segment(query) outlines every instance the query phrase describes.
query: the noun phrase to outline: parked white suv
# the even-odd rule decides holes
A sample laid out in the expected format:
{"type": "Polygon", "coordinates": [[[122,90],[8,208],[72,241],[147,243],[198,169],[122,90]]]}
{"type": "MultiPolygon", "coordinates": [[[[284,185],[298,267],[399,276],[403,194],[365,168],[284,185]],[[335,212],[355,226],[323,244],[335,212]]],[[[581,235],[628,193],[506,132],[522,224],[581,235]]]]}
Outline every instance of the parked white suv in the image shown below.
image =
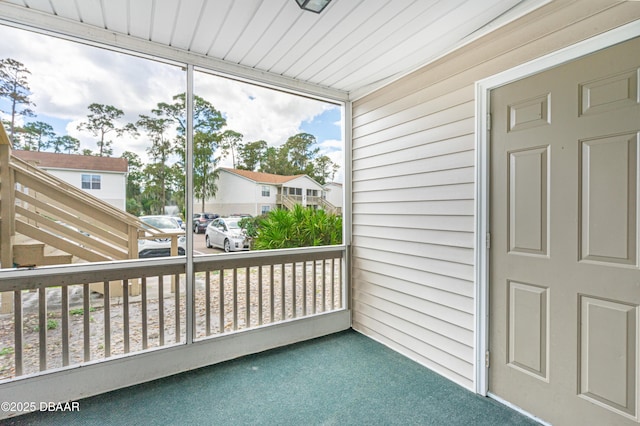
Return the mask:
{"type": "MultiPolygon", "coordinates": [[[[182,229],[176,219],[168,216],[141,216],[139,219],[152,227],[160,230],[165,234],[173,234],[178,235],[177,239],[178,247],[178,255],[185,255],[186,251],[186,238],[182,229]]],[[[138,258],[149,258],[171,256],[171,237],[164,237],[153,239],[138,239],[138,258]]],[[[147,232],[147,235],[151,235],[151,232],[147,232]]]]}

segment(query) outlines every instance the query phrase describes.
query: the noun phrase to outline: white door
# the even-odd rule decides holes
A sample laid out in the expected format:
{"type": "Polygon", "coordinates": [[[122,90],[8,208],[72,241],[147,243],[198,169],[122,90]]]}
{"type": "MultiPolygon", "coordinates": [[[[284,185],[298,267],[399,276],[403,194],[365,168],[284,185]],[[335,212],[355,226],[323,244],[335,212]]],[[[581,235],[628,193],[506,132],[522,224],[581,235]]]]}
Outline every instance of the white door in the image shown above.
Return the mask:
{"type": "Polygon", "coordinates": [[[553,424],[638,425],[640,398],[640,266],[638,254],[640,122],[640,39],[635,39],[494,90],[491,94],[491,167],[490,355],[489,386],[490,392],[553,424]]]}

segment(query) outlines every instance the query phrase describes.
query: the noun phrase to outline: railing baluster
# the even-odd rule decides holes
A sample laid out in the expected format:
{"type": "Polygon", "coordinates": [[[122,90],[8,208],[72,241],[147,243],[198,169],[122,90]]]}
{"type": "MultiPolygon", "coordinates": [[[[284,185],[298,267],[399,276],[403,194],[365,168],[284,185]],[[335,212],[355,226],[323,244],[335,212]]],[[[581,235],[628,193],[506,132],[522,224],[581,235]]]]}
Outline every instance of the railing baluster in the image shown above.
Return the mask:
{"type": "Polygon", "coordinates": [[[125,278],[122,282],[123,300],[123,315],[124,353],[129,353],[129,330],[130,326],[129,321],[129,290],[128,286],[129,280],[125,278]]]}
{"type": "Polygon", "coordinates": [[[238,329],[238,297],[237,268],[234,267],[233,272],[233,329],[234,331],[238,329]]]}
{"type": "Polygon", "coordinates": [[[285,265],[283,262],[281,265],[280,288],[280,295],[281,313],[280,321],[284,321],[286,317],[286,303],[285,292],[286,278],[285,280],[286,274],[285,265]]]}
{"type": "Polygon", "coordinates": [[[297,266],[296,262],[292,262],[292,303],[291,301],[292,308],[292,318],[296,318],[297,317],[296,313],[297,301],[297,297],[296,299],[297,294],[296,289],[297,281],[296,266],[297,266]]]}
{"type": "Polygon", "coordinates": [[[331,310],[335,310],[335,260],[333,257],[331,260],[331,310]]]}
{"type": "Polygon", "coordinates": [[[84,355],[84,361],[86,362],[91,360],[90,332],[90,292],[88,283],[83,283],[83,325],[84,355]]]}
{"type": "Polygon", "coordinates": [[[315,314],[317,311],[317,260],[313,260],[313,297],[312,314],[315,314]]]}
{"type": "Polygon", "coordinates": [[[224,297],[225,293],[224,284],[224,269],[218,270],[219,280],[219,330],[220,334],[224,333],[225,329],[225,308],[224,297]]]}
{"type": "Polygon", "coordinates": [[[270,316],[269,321],[270,323],[274,322],[274,318],[275,312],[274,313],[275,306],[275,302],[274,304],[275,299],[274,282],[274,265],[269,265],[270,271],[270,316]]]}
{"type": "Polygon", "coordinates": [[[46,288],[43,287],[39,289],[39,359],[40,371],[46,370],[47,366],[47,309],[46,292],[46,288]]]}
{"type": "Polygon", "coordinates": [[[164,346],[165,329],[164,306],[164,277],[165,276],[161,275],[157,277],[159,281],[158,288],[158,298],[159,328],[158,332],[159,338],[159,346],[164,346]]]}
{"type": "Polygon", "coordinates": [[[14,343],[15,349],[15,375],[19,376],[23,374],[23,321],[22,298],[21,291],[17,289],[14,293],[14,329],[15,339],[14,343]]]}
{"type": "Polygon", "coordinates": [[[210,285],[211,287],[210,276],[210,271],[207,270],[205,274],[205,333],[208,337],[211,333],[211,290],[210,285]]]}
{"type": "Polygon", "coordinates": [[[322,312],[326,312],[326,259],[323,259],[322,262],[322,312]]]}
{"type": "Polygon", "coordinates": [[[147,288],[147,281],[146,277],[141,277],[141,305],[142,313],[141,311],[142,319],[142,348],[147,350],[148,346],[148,317],[147,288]]]}
{"type": "Polygon", "coordinates": [[[258,321],[258,325],[263,325],[263,284],[262,279],[263,281],[263,267],[262,265],[258,267],[258,321]]]}
{"type": "Polygon", "coordinates": [[[104,343],[105,357],[111,357],[111,313],[110,309],[111,305],[110,300],[110,281],[106,280],[103,282],[104,288],[103,286],[104,295],[103,293],[104,315],[104,343]]]}
{"type": "Polygon", "coordinates": [[[307,261],[303,261],[302,264],[302,275],[303,273],[302,282],[302,313],[303,317],[307,315],[307,261]]]}
{"type": "Polygon", "coordinates": [[[69,290],[67,285],[63,285],[61,288],[61,317],[62,325],[61,323],[62,363],[63,366],[69,366],[69,297],[69,290]]]}
{"type": "Polygon", "coordinates": [[[340,308],[344,307],[343,306],[343,290],[342,286],[343,280],[343,263],[341,259],[338,262],[338,291],[338,303],[340,308]]]}
{"type": "Polygon", "coordinates": [[[180,317],[181,319],[180,310],[180,278],[178,274],[175,274],[174,278],[175,286],[175,307],[174,311],[175,315],[175,342],[179,344],[181,340],[180,331],[181,327],[180,326],[180,317]]]}
{"type": "Polygon", "coordinates": [[[250,271],[249,267],[245,267],[245,306],[246,304],[245,313],[245,328],[249,328],[250,326],[250,271]]]}

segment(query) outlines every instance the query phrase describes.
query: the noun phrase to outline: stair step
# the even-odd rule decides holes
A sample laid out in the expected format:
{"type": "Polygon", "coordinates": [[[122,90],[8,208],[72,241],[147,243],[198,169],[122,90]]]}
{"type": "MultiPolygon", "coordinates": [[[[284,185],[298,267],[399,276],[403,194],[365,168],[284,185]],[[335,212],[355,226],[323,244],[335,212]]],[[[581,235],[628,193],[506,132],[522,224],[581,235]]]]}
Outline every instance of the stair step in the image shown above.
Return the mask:
{"type": "Polygon", "coordinates": [[[23,239],[22,243],[13,246],[13,250],[14,264],[18,267],[41,266],[49,265],[68,264],[73,263],[73,257],[72,255],[34,240],[23,239]]]}
{"type": "Polygon", "coordinates": [[[69,254],[59,254],[57,255],[48,255],[43,257],[43,260],[41,265],[51,265],[68,264],[72,263],[72,260],[73,256],[69,254]]]}
{"type": "Polygon", "coordinates": [[[36,266],[42,264],[45,244],[43,243],[32,242],[30,243],[19,244],[13,246],[13,263],[19,267],[36,266]]]}

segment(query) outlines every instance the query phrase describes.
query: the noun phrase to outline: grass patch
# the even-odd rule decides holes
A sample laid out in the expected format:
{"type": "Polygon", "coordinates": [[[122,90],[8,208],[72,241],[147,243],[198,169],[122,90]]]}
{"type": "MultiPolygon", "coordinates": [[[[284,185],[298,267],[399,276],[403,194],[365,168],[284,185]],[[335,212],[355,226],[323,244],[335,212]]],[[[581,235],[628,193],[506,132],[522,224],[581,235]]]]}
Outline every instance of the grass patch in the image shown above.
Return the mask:
{"type": "Polygon", "coordinates": [[[0,350],[0,356],[9,355],[13,353],[14,352],[14,348],[12,347],[5,347],[0,350]]]}
{"type": "MultiPolygon", "coordinates": [[[[82,308],[76,308],[78,309],[73,309],[69,310],[69,314],[73,316],[80,316],[84,315],[84,309],[82,308]]],[[[89,311],[92,312],[96,311],[96,308],[92,307],[90,307],[89,311]]]]}

